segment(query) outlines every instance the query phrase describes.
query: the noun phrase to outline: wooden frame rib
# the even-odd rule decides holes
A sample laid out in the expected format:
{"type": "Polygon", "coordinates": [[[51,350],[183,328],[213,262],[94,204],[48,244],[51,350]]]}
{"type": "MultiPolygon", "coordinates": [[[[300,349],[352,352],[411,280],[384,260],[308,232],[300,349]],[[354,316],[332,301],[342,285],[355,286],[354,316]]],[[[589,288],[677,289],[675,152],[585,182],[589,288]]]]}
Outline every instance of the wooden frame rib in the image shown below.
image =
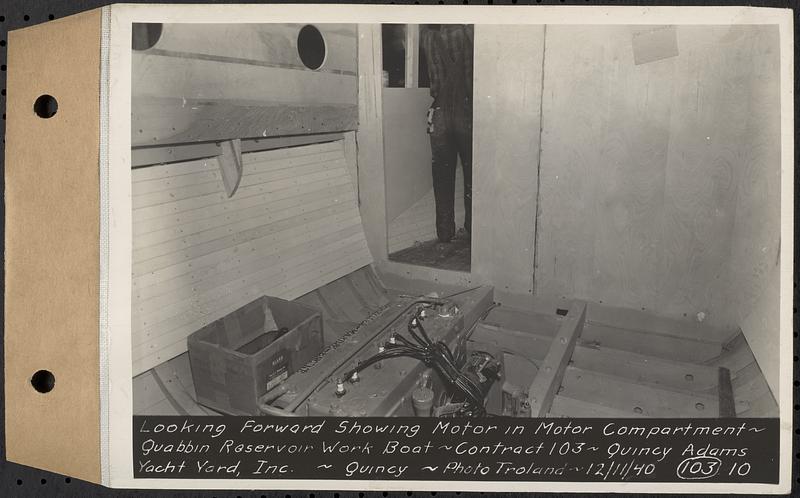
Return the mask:
{"type": "Polygon", "coordinates": [[[533,381],[529,390],[529,397],[532,417],[545,417],[550,410],[554,398],[561,384],[565,371],[575,347],[576,342],[582,331],[586,316],[586,302],[576,301],[570,307],[546,356],[540,367],[539,371],[533,381]]]}

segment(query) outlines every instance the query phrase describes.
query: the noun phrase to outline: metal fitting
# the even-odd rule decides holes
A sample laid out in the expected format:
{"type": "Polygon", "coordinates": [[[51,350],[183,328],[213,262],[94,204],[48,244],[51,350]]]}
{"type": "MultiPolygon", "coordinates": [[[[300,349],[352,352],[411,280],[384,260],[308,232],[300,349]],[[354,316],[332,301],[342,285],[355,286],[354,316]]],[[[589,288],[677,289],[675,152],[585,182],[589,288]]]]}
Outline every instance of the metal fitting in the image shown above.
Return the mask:
{"type": "MultiPolygon", "coordinates": [[[[374,368],[376,369],[378,369],[382,368],[382,361],[378,361],[374,364],[374,368]]],[[[385,351],[385,347],[381,345],[379,346],[378,347],[378,354],[384,353],[385,351]]]]}
{"type": "Polygon", "coordinates": [[[346,390],[344,384],[340,378],[339,380],[338,378],[336,387],[335,394],[337,397],[341,397],[345,395],[347,391],[346,390]]]}

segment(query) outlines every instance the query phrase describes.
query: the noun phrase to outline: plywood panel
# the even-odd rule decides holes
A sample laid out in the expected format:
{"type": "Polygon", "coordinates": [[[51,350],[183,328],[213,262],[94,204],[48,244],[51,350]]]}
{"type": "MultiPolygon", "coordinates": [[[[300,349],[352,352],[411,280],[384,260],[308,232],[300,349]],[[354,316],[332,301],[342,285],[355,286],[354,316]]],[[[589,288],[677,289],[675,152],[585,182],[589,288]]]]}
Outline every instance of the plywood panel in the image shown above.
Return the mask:
{"type": "Polygon", "coordinates": [[[554,400],[548,417],[569,418],[643,418],[645,415],[638,414],[631,410],[624,410],[608,407],[598,404],[561,395],[557,395],[554,400]]]}
{"type": "Polygon", "coordinates": [[[428,88],[383,88],[383,121],[387,219],[393,220],[413,205],[432,189],[431,153],[430,141],[427,131],[427,110],[433,102],[428,88]]]}
{"type": "Polygon", "coordinates": [[[273,278],[281,273],[281,267],[290,265],[294,268],[313,263],[314,258],[325,256],[332,252],[343,251],[357,246],[360,241],[359,227],[355,225],[345,230],[322,234],[320,238],[300,242],[291,246],[282,246],[275,244],[275,248],[267,248],[263,256],[242,261],[235,258],[224,259],[220,257],[219,265],[206,267],[164,282],[163,286],[157,284],[141,290],[136,294],[145,296],[134,300],[134,307],[142,313],[142,326],[147,325],[146,321],[153,323],[155,317],[167,317],[185,310],[186,305],[210,299],[224,289],[230,291],[230,287],[240,287],[250,283],[269,278],[273,278]],[[290,257],[285,256],[287,251],[294,251],[294,255],[290,257]],[[192,298],[186,297],[188,293],[192,298]]]}
{"type": "MultiPolygon", "coordinates": [[[[719,416],[718,396],[664,389],[642,385],[619,378],[568,366],[564,377],[562,395],[566,397],[599,405],[618,411],[651,417],[668,418],[694,417],[701,418],[715,418],[719,416]]],[[[747,408],[747,403],[737,403],[737,410],[747,408]]]]}
{"type": "Polygon", "coordinates": [[[381,27],[377,24],[358,24],[358,120],[359,126],[356,134],[359,190],[359,204],[363,218],[365,234],[371,253],[376,260],[385,260],[387,256],[387,242],[386,191],[384,165],[382,102],[382,62],[381,27]]]}
{"type": "MultiPolygon", "coordinates": [[[[218,156],[222,151],[219,141],[194,143],[172,144],[168,146],[145,146],[133,148],[131,152],[131,166],[135,168],[149,165],[188,161],[218,156]]],[[[293,147],[311,144],[332,142],[343,138],[344,133],[338,132],[301,135],[262,137],[242,140],[241,145],[242,152],[253,152],[293,147]]]]}
{"type": "Polygon", "coordinates": [[[582,369],[620,377],[644,385],[652,385],[681,390],[699,392],[716,389],[718,381],[718,368],[696,363],[691,363],[639,354],[629,351],[616,350],[611,348],[596,348],[579,345],[575,349],[572,359],[574,366],[582,369]]]}
{"type": "MultiPolygon", "coordinates": [[[[304,183],[296,183],[291,180],[279,182],[273,184],[244,187],[235,199],[244,201],[246,197],[259,196],[270,198],[284,198],[303,193],[315,191],[325,187],[334,187],[338,185],[348,184],[350,180],[344,176],[330,179],[323,177],[316,178],[304,183]]],[[[216,192],[201,197],[197,197],[151,206],[136,210],[133,214],[135,221],[146,221],[176,213],[187,216],[191,214],[184,212],[215,204],[225,204],[226,196],[223,192],[216,192]]],[[[154,220],[153,225],[158,223],[154,220]]],[[[255,199],[256,203],[260,199],[255,199]]]]}
{"type": "MultiPolygon", "coordinates": [[[[754,274],[743,284],[755,287],[763,287],[762,293],[755,302],[749,301],[751,289],[742,289],[737,297],[741,300],[749,314],[742,319],[741,328],[751,346],[752,352],[765,377],[773,395],[778,398],[780,383],[780,363],[777,359],[780,351],[779,322],[780,272],[776,264],[771,273],[764,275],[754,274]]],[[[749,239],[742,243],[750,243],[749,239]]]]}
{"type": "Polygon", "coordinates": [[[180,293],[172,292],[168,299],[159,299],[137,302],[138,309],[142,309],[141,320],[132,328],[135,335],[141,330],[145,336],[150,336],[164,329],[173,328],[167,325],[177,326],[184,322],[186,318],[205,315],[229,296],[250,285],[287,278],[282,267],[292,267],[292,278],[307,270],[313,271],[314,267],[324,262],[326,258],[334,260],[340,251],[357,249],[360,242],[357,235],[346,238],[345,243],[316,247],[302,256],[273,258],[273,264],[257,270],[243,271],[233,270],[199,282],[192,281],[190,289],[179,289],[180,293]],[[176,296],[190,295],[180,300],[176,296]]]}
{"type": "Polygon", "coordinates": [[[243,138],[330,132],[352,130],[357,126],[357,99],[358,83],[356,69],[357,42],[354,25],[319,25],[327,44],[324,64],[315,71],[305,67],[298,54],[297,37],[302,24],[168,24],[163,26],[161,37],[153,48],[133,52],[132,145],[139,146],[243,138]]]}
{"type": "MultiPolygon", "coordinates": [[[[302,237],[302,232],[310,230],[303,226],[297,226],[298,223],[306,223],[310,220],[308,215],[302,215],[291,219],[285,220],[280,224],[265,224],[238,232],[234,232],[207,242],[202,238],[195,238],[189,237],[173,244],[167,244],[165,249],[168,253],[142,261],[137,261],[133,266],[134,274],[139,275],[195,260],[199,263],[208,263],[216,259],[218,251],[226,251],[231,254],[243,250],[256,251],[259,243],[266,237],[271,236],[269,240],[274,240],[288,236],[289,242],[295,237],[302,237]],[[291,227],[288,233],[275,234],[281,229],[291,227]]],[[[342,207],[335,206],[322,211],[312,219],[320,222],[309,228],[318,229],[328,223],[332,223],[343,228],[358,223],[357,219],[345,213],[339,213],[342,207]]],[[[255,222],[261,222],[257,218],[255,222]]],[[[193,266],[190,262],[187,266],[193,266]]]]}
{"type": "Polygon", "coordinates": [[[633,56],[634,39],[649,28],[621,26],[548,26],[543,103],[542,154],[536,258],[536,293],[545,296],[577,298],[650,312],[732,333],[763,291],[769,267],[777,263],[779,186],[777,28],[765,26],[678,26],[676,55],[636,65],[633,56]]]}
{"type": "MultiPolygon", "coordinates": [[[[260,196],[247,203],[241,203],[240,215],[242,220],[257,216],[268,210],[267,204],[272,204],[273,209],[281,209],[281,217],[272,219],[282,219],[284,215],[291,216],[294,209],[299,209],[301,213],[315,210],[323,207],[321,203],[330,202],[332,197],[340,201],[348,201],[351,196],[345,191],[349,185],[345,184],[300,194],[296,196],[278,200],[271,203],[260,196]]],[[[138,234],[134,242],[134,250],[151,247],[154,245],[181,237],[185,234],[195,234],[223,226],[231,221],[229,214],[225,213],[219,215],[198,220],[185,220],[185,227],[177,228],[165,228],[145,233],[138,234]]],[[[148,220],[153,222],[158,220],[148,220]]]]}
{"type": "Polygon", "coordinates": [[[582,334],[581,341],[593,347],[606,347],[630,351],[635,353],[688,362],[704,362],[719,355],[721,351],[721,346],[720,342],[707,341],[702,338],[690,339],[619,328],[593,323],[587,323],[582,334]]]}
{"type": "MultiPolygon", "coordinates": [[[[152,97],[144,96],[135,98],[132,103],[131,142],[134,147],[234,139],[238,137],[245,139],[304,134],[321,134],[352,130],[358,126],[357,116],[358,110],[356,104],[292,103],[265,101],[231,100],[175,97],[152,97]]],[[[344,87],[355,83],[355,79],[349,77],[350,81],[343,82],[344,87]]],[[[241,84],[254,85],[253,80],[241,84]]]]}
{"type": "Polygon", "coordinates": [[[134,101],[143,97],[237,101],[284,103],[356,104],[357,89],[355,76],[303,70],[294,72],[286,69],[244,64],[231,64],[210,60],[202,60],[171,56],[134,53],[132,63],[134,69],[132,85],[134,101]]]}
{"type": "MultiPolygon", "coordinates": [[[[749,77],[748,109],[746,120],[746,138],[739,150],[739,156],[743,166],[741,175],[737,175],[737,193],[730,263],[726,270],[730,273],[730,284],[735,293],[728,303],[733,309],[732,313],[737,319],[773,393],[777,396],[779,385],[779,370],[778,353],[780,260],[781,256],[780,225],[781,182],[780,159],[780,116],[777,111],[780,101],[778,30],[777,26],[758,26],[745,33],[735,32],[737,38],[752,37],[747,62],[752,67],[749,77]]],[[[784,251],[783,257],[792,257],[784,251]]]]}
{"type": "Polygon", "coordinates": [[[537,291],[578,298],[591,296],[596,300],[616,298],[629,305],[633,301],[652,306],[656,298],[651,269],[659,263],[660,222],[668,140],[674,59],[634,67],[631,49],[632,29],[625,26],[598,27],[548,26],[543,103],[542,160],[540,174],[538,241],[536,275],[537,291]]]}
{"type": "MultiPolygon", "coordinates": [[[[363,261],[369,258],[369,251],[365,248],[360,252],[353,252],[340,263],[327,272],[306,274],[295,280],[285,282],[275,287],[263,290],[256,285],[242,291],[240,295],[245,303],[251,301],[260,295],[265,294],[279,296],[301,295],[311,289],[317,288],[358,268],[363,261]]],[[[186,336],[211,321],[206,316],[177,330],[161,344],[155,345],[148,350],[141,348],[135,350],[135,358],[132,369],[136,372],[141,372],[186,351],[186,336]],[[174,340],[175,336],[182,337],[175,342],[169,345],[169,338],[174,340]]],[[[241,304],[233,305],[226,303],[226,307],[214,311],[216,316],[223,316],[238,308],[241,304]]]]}
{"type": "MultiPolygon", "coordinates": [[[[240,189],[229,199],[220,198],[224,193],[221,179],[202,168],[198,172],[180,165],[153,166],[134,170],[134,231],[133,294],[132,341],[135,373],[142,372],[186,350],[186,336],[263,294],[293,299],[371,262],[349,172],[346,168],[344,142],[340,140],[329,144],[303,146],[243,155],[244,173],[240,189]]],[[[193,166],[205,164],[195,161],[193,166]]]]}
{"type": "Polygon", "coordinates": [[[355,131],[349,131],[343,134],[345,160],[347,169],[350,174],[352,183],[355,189],[355,193],[357,198],[359,193],[358,180],[358,168],[357,159],[358,149],[356,141],[356,135],[355,131]]]}
{"type": "Polygon", "coordinates": [[[276,228],[275,232],[269,236],[241,245],[235,245],[220,251],[212,252],[201,257],[138,276],[134,280],[135,295],[134,300],[150,298],[156,294],[152,289],[156,289],[161,293],[172,292],[170,283],[176,280],[193,286],[196,282],[218,272],[226,271],[232,267],[239,267],[245,272],[250,265],[270,264],[269,258],[275,258],[279,248],[285,249],[293,245],[326,244],[329,236],[342,237],[358,231],[358,222],[354,221],[346,227],[337,226],[335,222],[338,218],[325,217],[317,222],[306,224],[301,228],[289,228],[296,223],[302,223],[299,218],[286,220],[283,230],[276,228]],[[290,240],[291,244],[284,243],[279,245],[274,242],[290,240]],[[187,274],[194,277],[191,281],[187,278],[187,274]]]}
{"type": "MultiPolygon", "coordinates": [[[[142,52],[149,53],[170,54],[190,58],[219,60],[231,63],[240,63],[306,70],[299,56],[297,46],[297,37],[304,24],[229,24],[215,23],[201,24],[179,23],[162,24],[162,33],[153,47],[142,52]]],[[[323,65],[318,71],[355,74],[356,66],[356,30],[354,25],[338,24],[314,24],[322,35],[326,45],[326,57],[323,65]]]]}
{"type": "MultiPolygon", "coordinates": [[[[740,261],[731,266],[734,249],[749,244],[741,238],[756,236],[756,231],[736,235],[737,216],[745,216],[761,225],[764,236],[774,229],[774,236],[759,237],[758,249],[769,247],[770,257],[776,257],[779,214],[755,209],[749,214],[737,209],[741,197],[768,195],[766,191],[755,193],[752,173],[765,180],[770,173],[777,177],[779,166],[778,130],[765,117],[772,115],[776,124],[779,117],[777,91],[773,102],[756,98],[764,89],[764,82],[758,79],[771,77],[777,82],[778,71],[777,54],[773,58],[774,66],[770,69],[754,49],[763,28],[748,26],[728,27],[681,27],[679,41],[680,56],[676,58],[678,75],[673,105],[675,112],[672,119],[664,212],[664,252],[659,270],[662,311],[669,314],[687,313],[694,316],[701,312],[711,321],[732,328],[738,326],[741,317],[731,312],[731,298],[742,292],[750,292],[741,285],[752,287],[751,283],[737,282],[731,278],[742,271],[751,273],[758,254],[748,255],[750,262],[740,261]],[[755,77],[761,69],[764,76],[755,77]]],[[[756,203],[766,206],[772,202],[765,199],[756,203]]],[[[775,26],[775,44],[773,48],[777,51],[777,30],[775,26]]]]}
{"type": "Polygon", "coordinates": [[[544,49],[544,26],[505,26],[475,25],[473,121],[473,200],[472,273],[496,286],[498,301],[504,293],[531,295],[533,291],[534,231],[536,208],[542,75],[542,60],[544,49]]]}
{"type": "MultiPolygon", "coordinates": [[[[389,222],[388,236],[389,254],[409,247],[415,243],[429,241],[436,238],[435,217],[435,202],[432,186],[426,194],[405,211],[389,222]]],[[[459,165],[456,171],[454,203],[455,221],[456,228],[464,226],[465,211],[463,199],[463,171],[459,165]]]]}

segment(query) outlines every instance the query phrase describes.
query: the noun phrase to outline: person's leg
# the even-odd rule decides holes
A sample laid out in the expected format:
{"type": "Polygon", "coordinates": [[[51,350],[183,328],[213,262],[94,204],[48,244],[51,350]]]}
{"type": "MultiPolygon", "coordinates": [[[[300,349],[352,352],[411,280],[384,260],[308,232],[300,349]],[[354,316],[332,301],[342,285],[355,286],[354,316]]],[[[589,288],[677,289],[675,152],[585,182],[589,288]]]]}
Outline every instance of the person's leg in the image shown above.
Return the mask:
{"type": "Polygon", "coordinates": [[[464,182],[464,194],[465,220],[464,227],[467,232],[471,234],[471,210],[472,188],[472,117],[471,112],[466,112],[460,118],[454,134],[456,139],[458,154],[461,160],[464,182]]]}
{"type": "Polygon", "coordinates": [[[434,112],[433,121],[433,129],[430,135],[432,158],[432,173],[435,202],[436,224],[437,237],[440,242],[449,242],[455,234],[454,205],[456,156],[457,152],[452,139],[452,134],[448,127],[441,108],[437,108],[434,112]]]}

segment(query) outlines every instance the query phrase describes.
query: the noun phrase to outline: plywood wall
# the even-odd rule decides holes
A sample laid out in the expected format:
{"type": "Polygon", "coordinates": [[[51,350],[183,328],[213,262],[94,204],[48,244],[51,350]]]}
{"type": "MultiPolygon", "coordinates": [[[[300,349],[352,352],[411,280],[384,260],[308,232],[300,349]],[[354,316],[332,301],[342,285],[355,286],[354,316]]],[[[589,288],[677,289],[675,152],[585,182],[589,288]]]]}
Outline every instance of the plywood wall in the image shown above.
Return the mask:
{"type": "Polygon", "coordinates": [[[358,38],[358,119],[359,125],[356,134],[358,170],[359,200],[367,240],[372,256],[380,262],[387,260],[387,245],[386,185],[385,180],[382,90],[382,59],[381,26],[377,24],[359,24],[357,28],[358,38]]]}
{"type": "Polygon", "coordinates": [[[781,253],[780,235],[780,184],[781,180],[779,139],[780,133],[780,119],[775,110],[780,100],[780,83],[777,77],[779,64],[778,29],[766,27],[754,27],[755,33],[751,36],[739,31],[737,39],[751,38],[747,61],[752,69],[746,80],[750,83],[746,93],[747,113],[744,131],[746,136],[737,149],[737,157],[741,163],[737,177],[737,189],[731,255],[728,267],[732,292],[728,311],[740,326],[774,394],[778,397],[779,375],[779,363],[776,359],[779,351],[779,306],[780,256],[791,258],[791,254],[781,253]]]}
{"type": "Polygon", "coordinates": [[[778,285],[765,276],[778,257],[779,117],[777,27],[764,26],[680,26],[672,31],[678,54],[665,44],[651,61],[637,65],[634,60],[636,39],[662,27],[547,26],[535,282],[537,294],[584,299],[691,320],[734,330],[768,284],[778,285]]]}
{"type": "Polygon", "coordinates": [[[475,25],[473,123],[473,145],[472,272],[475,277],[495,285],[495,296],[502,300],[504,294],[533,296],[534,241],[539,160],[540,117],[542,84],[542,60],[544,49],[544,26],[505,26],[475,25]]]}
{"type": "Polygon", "coordinates": [[[132,57],[132,146],[140,146],[268,136],[277,136],[355,130],[358,123],[357,37],[355,24],[316,24],[325,42],[325,60],[321,67],[312,70],[304,65],[298,53],[297,40],[302,24],[163,24],[161,35],[153,47],[134,51],[132,57]]]}
{"type": "MultiPolygon", "coordinates": [[[[774,391],[777,385],[777,282],[780,166],[778,32],[774,26],[475,26],[472,280],[494,284],[498,301],[529,305],[535,297],[581,299],[701,324],[697,329],[724,335],[742,328],[774,391]]],[[[382,169],[374,158],[360,163],[359,173],[382,169]]],[[[385,185],[360,185],[379,196],[385,185]]],[[[390,248],[401,244],[390,235],[390,248]]]]}
{"type": "MultiPolygon", "coordinates": [[[[386,190],[386,202],[387,218],[390,222],[406,211],[429,192],[432,187],[431,156],[430,138],[427,132],[427,111],[432,102],[429,88],[383,88],[383,113],[384,155],[386,190]]],[[[390,239],[392,234],[390,225],[390,239]]]]}
{"type": "Polygon", "coordinates": [[[186,336],[263,294],[293,299],[367,264],[372,261],[365,239],[351,177],[347,164],[344,140],[327,143],[243,154],[244,174],[238,190],[232,198],[226,197],[215,159],[152,166],[133,170],[133,303],[132,330],[134,375],[144,371],[186,350],[186,336]]]}

